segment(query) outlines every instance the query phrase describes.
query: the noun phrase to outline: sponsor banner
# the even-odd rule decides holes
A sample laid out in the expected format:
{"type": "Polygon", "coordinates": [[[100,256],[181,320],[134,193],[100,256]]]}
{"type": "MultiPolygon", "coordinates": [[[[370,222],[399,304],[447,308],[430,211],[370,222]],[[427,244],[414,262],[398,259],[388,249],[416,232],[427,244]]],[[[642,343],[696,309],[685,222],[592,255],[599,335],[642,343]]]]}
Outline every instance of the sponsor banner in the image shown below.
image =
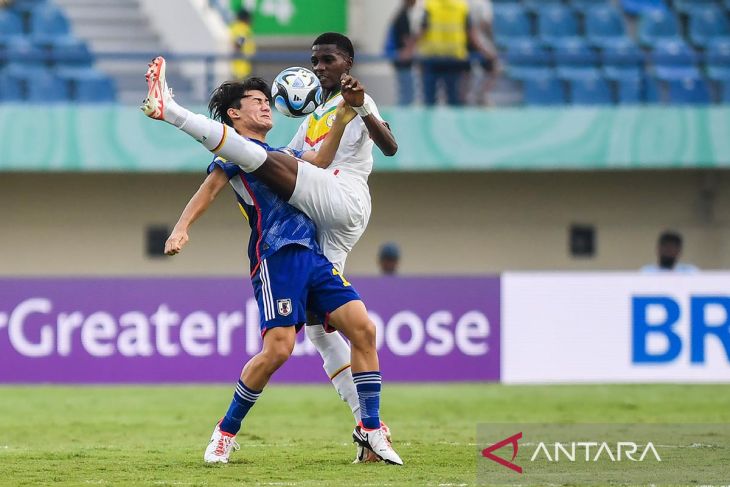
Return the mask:
{"type": "Polygon", "coordinates": [[[502,380],[507,383],[597,382],[730,382],[730,273],[703,273],[692,275],[642,275],[634,273],[552,274],[507,273],[502,276],[502,380]]]}
{"type": "MultiPolygon", "coordinates": [[[[38,382],[187,382],[235,380],[245,362],[260,350],[259,312],[248,280],[235,278],[124,278],[102,279],[73,278],[67,279],[0,279],[0,382],[13,383],[38,382]]],[[[418,381],[452,381],[499,380],[500,308],[499,277],[478,278],[366,278],[353,281],[368,306],[376,326],[381,368],[385,380],[418,381]]],[[[274,380],[289,382],[320,382],[325,379],[321,358],[302,331],[292,357],[274,376],[274,380]]],[[[290,303],[278,302],[277,312],[284,315],[290,310],[290,303]]]]}
{"type": "Polygon", "coordinates": [[[727,451],[730,447],[730,425],[726,424],[478,424],[477,429],[477,482],[481,484],[533,486],[556,485],[707,485],[727,485],[727,451]]]}

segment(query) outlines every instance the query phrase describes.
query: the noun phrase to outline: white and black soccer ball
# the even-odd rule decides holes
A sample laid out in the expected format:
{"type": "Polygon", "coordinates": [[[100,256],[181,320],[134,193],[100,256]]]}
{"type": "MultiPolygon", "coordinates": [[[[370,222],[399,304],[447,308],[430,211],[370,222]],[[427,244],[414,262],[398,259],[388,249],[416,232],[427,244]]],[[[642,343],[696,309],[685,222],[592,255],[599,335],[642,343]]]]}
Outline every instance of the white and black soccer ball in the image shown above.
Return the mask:
{"type": "Polygon", "coordinates": [[[272,83],[271,94],[274,105],[278,111],[289,117],[303,117],[313,112],[322,102],[322,90],[319,80],[312,71],[301,67],[290,67],[278,74],[272,83]]]}

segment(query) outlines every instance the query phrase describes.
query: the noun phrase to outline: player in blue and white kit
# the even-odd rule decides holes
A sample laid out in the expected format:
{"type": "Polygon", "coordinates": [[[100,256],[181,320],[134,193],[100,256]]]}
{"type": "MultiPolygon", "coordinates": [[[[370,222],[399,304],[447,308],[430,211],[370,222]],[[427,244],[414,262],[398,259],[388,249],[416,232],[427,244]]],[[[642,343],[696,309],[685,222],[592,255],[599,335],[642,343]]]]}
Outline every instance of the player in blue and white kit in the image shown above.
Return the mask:
{"type": "MultiPolygon", "coordinates": [[[[374,328],[357,294],[331,263],[323,257],[316,241],[316,229],[310,219],[280,198],[254,176],[217,156],[208,168],[209,176],[187,206],[166,245],[166,254],[178,253],[187,240],[187,229],[204,211],[220,190],[228,183],[233,187],[240,207],[251,227],[249,250],[253,286],[260,311],[264,345],[262,351],[249,361],[244,368],[228,413],[215,429],[205,455],[206,462],[227,462],[231,449],[237,447],[234,438],[245,415],[255,401],[271,375],[286,361],[294,346],[295,331],[306,319],[306,307],[323,318],[329,316],[330,321],[350,338],[353,349],[365,354],[365,360],[353,353],[352,368],[364,368],[377,361],[374,345],[374,328]]],[[[223,111],[217,114],[267,151],[276,151],[261,141],[271,127],[268,87],[263,80],[253,79],[241,84],[224,84],[217,91],[217,95],[227,90],[226,101],[216,100],[215,94],[210,106],[223,106],[223,111]]],[[[379,371],[370,369],[354,374],[362,421],[379,421],[379,371]]],[[[379,427],[370,431],[357,428],[365,446],[389,463],[403,464],[379,427]]],[[[309,157],[332,158],[347,119],[345,108],[337,112],[340,119],[333,127],[335,137],[309,157]]]]}

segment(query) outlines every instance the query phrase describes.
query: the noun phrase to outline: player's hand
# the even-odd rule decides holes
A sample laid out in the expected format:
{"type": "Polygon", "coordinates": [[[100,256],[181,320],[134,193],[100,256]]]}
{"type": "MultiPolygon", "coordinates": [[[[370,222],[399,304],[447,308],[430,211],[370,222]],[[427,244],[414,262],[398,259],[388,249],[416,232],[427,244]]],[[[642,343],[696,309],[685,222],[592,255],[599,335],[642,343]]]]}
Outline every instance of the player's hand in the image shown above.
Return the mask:
{"type": "Polygon", "coordinates": [[[357,116],[357,113],[353,110],[351,106],[347,104],[342,100],[338,105],[335,113],[336,121],[345,124],[347,124],[357,116]]]}
{"type": "Polygon", "coordinates": [[[189,240],[187,232],[178,230],[173,230],[172,234],[168,238],[165,244],[165,249],[164,253],[171,256],[178,254],[189,240]]]}
{"type": "Polygon", "coordinates": [[[346,103],[352,107],[359,107],[363,105],[365,100],[365,88],[357,79],[348,74],[343,74],[341,78],[341,93],[346,103]]]}

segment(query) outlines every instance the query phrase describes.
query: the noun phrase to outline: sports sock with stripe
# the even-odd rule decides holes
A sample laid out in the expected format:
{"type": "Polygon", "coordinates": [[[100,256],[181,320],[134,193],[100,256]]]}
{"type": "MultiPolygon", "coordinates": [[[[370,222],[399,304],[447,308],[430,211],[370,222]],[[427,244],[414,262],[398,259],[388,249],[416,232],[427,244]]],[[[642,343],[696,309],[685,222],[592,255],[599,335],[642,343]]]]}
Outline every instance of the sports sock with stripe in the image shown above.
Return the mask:
{"type": "Polygon", "coordinates": [[[353,414],[356,423],[360,422],[360,404],[357,390],[354,384],[350,364],[350,349],[348,345],[338,332],[327,333],[322,325],[307,325],[305,329],[307,336],[314,345],[323,360],[323,367],[340,397],[344,401],[348,404],[353,414]]]}
{"type": "Polygon", "coordinates": [[[242,421],[250,409],[255,403],[262,391],[256,391],[247,387],[241,380],[238,380],[232,401],[227,412],[220,425],[221,431],[234,435],[240,430],[242,421]]]}
{"type": "Polygon", "coordinates": [[[380,403],[381,381],[381,375],[379,371],[371,371],[365,372],[353,373],[353,382],[355,383],[358,393],[360,405],[360,411],[363,426],[368,429],[376,429],[380,428],[379,408],[380,403]]]}

